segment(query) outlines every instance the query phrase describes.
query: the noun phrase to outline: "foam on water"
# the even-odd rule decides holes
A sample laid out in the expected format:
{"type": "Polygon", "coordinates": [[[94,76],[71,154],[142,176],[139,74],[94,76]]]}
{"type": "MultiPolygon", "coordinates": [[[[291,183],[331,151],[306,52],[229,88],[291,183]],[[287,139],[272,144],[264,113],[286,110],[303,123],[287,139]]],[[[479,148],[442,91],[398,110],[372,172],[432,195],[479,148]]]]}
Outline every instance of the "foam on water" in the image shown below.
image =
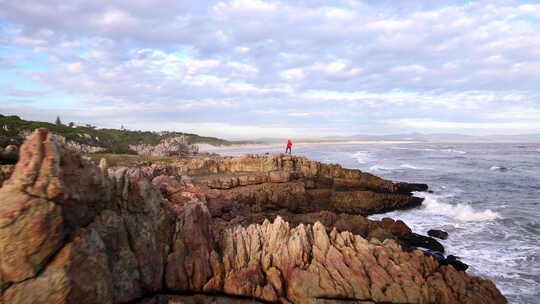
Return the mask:
{"type": "Polygon", "coordinates": [[[351,155],[358,163],[363,164],[367,163],[371,158],[369,152],[365,151],[358,151],[351,155]]]}
{"type": "Polygon", "coordinates": [[[413,165],[408,163],[404,163],[396,167],[392,166],[374,165],[369,167],[369,171],[373,172],[378,171],[385,171],[406,170],[431,170],[431,168],[421,167],[413,165]]]}
{"type": "Polygon", "coordinates": [[[419,170],[432,170],[429,168],[427,168],[415,166],[407,163],[405,163],[401,165],[400,164],[400,168],[406,169],[419,170]]]}
{"type": "Polygon", "coordinates": [[[481,211],[474,210],[470,205],[460,203],[456,204],[450,204],[439,201],[440,197],[434,194],[422,192],[419,192],[414,194],[419,197],[423,197],[425,199],[423,203],[423,208],[427,213],[451,217],[460,221],[488,221],[502,218],[499,214],[488,209],[481,211]]]}
{"type": "Polygon", "coordinates": [[[390,171],[395,170],[395,168],[387,167],[379,165],[374,165],[369,168],[369,171],[390,171]]]}
{"type": "Polygon", "coordinates": [[[466,154],[467,152],[459,150],[451,149],[442,149],[438,151],[453,153],[462,154],[466,154]]]}

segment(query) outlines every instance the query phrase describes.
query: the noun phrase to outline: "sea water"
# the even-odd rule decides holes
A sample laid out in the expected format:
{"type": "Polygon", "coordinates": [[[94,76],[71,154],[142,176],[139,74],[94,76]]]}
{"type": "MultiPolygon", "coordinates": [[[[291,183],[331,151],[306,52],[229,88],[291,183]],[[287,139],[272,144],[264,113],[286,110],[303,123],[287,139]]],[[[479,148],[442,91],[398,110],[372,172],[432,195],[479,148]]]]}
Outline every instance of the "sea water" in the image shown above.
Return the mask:
{"type": "MultiPolygon", "coordinates": [[[[449,233],[449,239],[440,241],[449,253],[458,256],[470,266],[468,273],[492,280],[511,303],[527,304],[540,302],[540,144],[451,144],[415,143],[377,144],[337,144],[300,145],[292,148],[295,154],[326,163],[337,163],[347,168],[358,169],[390,180],[429,184],[430,192],[414,193],[425,199],[421,207],[371,216],[372,220],[387,217],[404,220],[416,233],[427,234],[428,229],[441,229],[449,233]]],[[[282,152],[281,148],[224,153],[228,155],[238,155],[246,153],[260,154],[282,152]]]]}

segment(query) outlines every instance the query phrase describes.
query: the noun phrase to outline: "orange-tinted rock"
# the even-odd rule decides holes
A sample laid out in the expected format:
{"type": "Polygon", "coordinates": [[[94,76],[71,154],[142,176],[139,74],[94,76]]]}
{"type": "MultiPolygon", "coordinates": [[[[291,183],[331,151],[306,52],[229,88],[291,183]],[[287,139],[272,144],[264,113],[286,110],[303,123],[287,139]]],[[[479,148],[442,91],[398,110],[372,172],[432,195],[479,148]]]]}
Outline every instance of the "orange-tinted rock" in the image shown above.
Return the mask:
{"type": "Polygon", "coordinates": [[[14,166],[12,165],[0,165],[0,187],[2,187],[3,183],[7,180],[8,180],[14,170],[14,166]]]}
{"type": "Polygon", "coordinates": [[[507,303],[492,283],[443,265],[417,250],[405,252],[394,239],[411,233],[404,223],[390,220],[370,221],[361,216],[335,212],[341,208],[355,214],[360,203],[351,199],[341,204],[335,198],[343,192],[373,199],[368,208],[374,208],[376,199],[389,207],[411,198],[393,183],[360,172],[289,156],[202,159],[190,161],[189,166],[175,168],[163,166],[102,169],[77,155],[66,151],[44,130],[39,130],[21,147],[21,158],[10,178],[0,190],[0,303],[193,303],[420,303],[507,303]],[[183,176],[194,172],[238,178],[238,185],[229,187],[217,176],[215,182],[205,183],[209,178],[183,176]],[[334,187],[336,178],[362,180],[363,185],[344,190],[343,183],[334,187]],[[161,295],[159,293],[185,293],[185,296],[161,295]],[[365,239],[376,231],[381,231],[377,238],[365,239]]]}
{"type": "Polygon", "coordinates": [[[381,213],[398,209],[402,209],[420,206],[423,199],[403,194],[385,193],[380,193],[368,191],[336,191],[332,193],[331,200],[331,206],[329,209],[341,212],[359,214],[366,216],[372,214],[381,213]]]}

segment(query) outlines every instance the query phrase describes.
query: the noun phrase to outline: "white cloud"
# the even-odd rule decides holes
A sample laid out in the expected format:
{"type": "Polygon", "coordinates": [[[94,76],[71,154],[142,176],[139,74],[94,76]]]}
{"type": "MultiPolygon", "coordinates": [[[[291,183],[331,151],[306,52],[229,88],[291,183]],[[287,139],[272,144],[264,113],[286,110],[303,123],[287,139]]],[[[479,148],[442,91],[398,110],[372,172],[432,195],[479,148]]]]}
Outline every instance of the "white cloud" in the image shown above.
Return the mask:
{"type": "Polygon", "coordinates": [[[135,25],[137,22],[135,18],[131,16],[126,12],[118,9],[110,9],[105,12],[97,19],[97,23],[101,26],[106,27],[113,27],[111,28],[120,27],[127,27],[135,25]]]}
{"type": "Polygon", "coordinates": [[[80,62],[77,62],[73,63],[67,64],[66,69],[69,73],[76,74],[81,73],[83,70],[83,66],[80,62]]]}
{"type": "Polygon", "coordinates": [[[300,68],[296,68],[292,69],[289,69],[285,71],[281,72],[281,74],[280,74],[283,79],[294,82],[303,80],[306,76],[304,70],[300,68]]]}
{"type": "Polygon", "coordinates": [[[397,124],[409,129],[412,128],[418,130],[425,130],[431,132],[435,132],[453,130],[457,130],[464,133],[472,131],[474,135],[479,131],[486,130],[490,130],[493,132],[503,131],[517,133],[521,132],[525,133],[532,132],[537,132],[540,128],[540,121],[532,122],[528,121],[526,122],[467,122],[445,121],[440,121],[429,119],[400,119],[397,124]]]}
{"type": "MultiPolygon", "coordinates": [[[[99,2],[29,1],[3,2],[2,9],[0,68],[10,74],[8,82],[14,92],[23,92],[22,83],[31,87],[28,91],[44,91],[71,96],[75,103],[90,108],[111,104],[122,106],[121,119],[139,121],[141,128],[153,125],[130,110],[137,109],[144,113],[172,117],[166,123],[183,122],[178,127],[193,124],[210,131],[210,126],[249,126],[255,118],[268,125],[290,123],[292,128],[280,132],[325,125],[336,133],[357,128],[392,131],[387,121],[409,123],[394,126],[395,130],[422,127],[428,116],[438,127],[447,129],[494,125],[501,131],[509,124],[522,125],[518,117],[532,121],[540,107],[540,39],[538,35],[539,4],[520,5],[512,1],[454,3],[423,1],[414,4],[384,1],[339,1],[339,5],[321,1],[227,0],[212,2],[161,0],[111,1],[104,5],[99,2]],[[148,107],[171,110],[163,113],[148,107]]],[[[46,104],[48,100],[40,96],[20,96],[33,98],[32,105],[46,104]]],[[[87,111],[97,119],[99,111],[87,111]]]]}
{"type": "Polygon", "coordinates": [[[392,72],[401,73],[399,72],[410,73],[408,72],[415,73],[424,73],[430,70],[421,65],[407,65],[405,66],[398,66],[391,69],[392,72]]]}

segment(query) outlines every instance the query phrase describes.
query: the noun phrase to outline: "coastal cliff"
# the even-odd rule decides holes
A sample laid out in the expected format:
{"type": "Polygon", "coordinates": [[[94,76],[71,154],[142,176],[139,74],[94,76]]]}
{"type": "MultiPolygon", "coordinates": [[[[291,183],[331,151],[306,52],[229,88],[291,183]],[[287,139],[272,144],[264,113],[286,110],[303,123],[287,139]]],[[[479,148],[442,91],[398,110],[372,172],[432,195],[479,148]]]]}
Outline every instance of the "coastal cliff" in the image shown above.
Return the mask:
{"type": "Polygon", "coordinates": [[[394,183],[363,172],[315,162],[305,158],[286,155],[178,159],[176,163],[107,168],[105,161],[99,166],[78,154],[65,149],[58,140],[44,129],[38,129],[21,147],[18,165],[2,167],[0,175],[0,303],[325,303],[507,303],[492,281],[472,276],[449,265],[443,265],[417,248],[414,239],[428,242],[432,239],[414,234],[404,222],[387,219],[372,222],[363,216],[417,206],[423,201],[410,192],[426,190],[427,186],[420,184],[394,183]]]}

